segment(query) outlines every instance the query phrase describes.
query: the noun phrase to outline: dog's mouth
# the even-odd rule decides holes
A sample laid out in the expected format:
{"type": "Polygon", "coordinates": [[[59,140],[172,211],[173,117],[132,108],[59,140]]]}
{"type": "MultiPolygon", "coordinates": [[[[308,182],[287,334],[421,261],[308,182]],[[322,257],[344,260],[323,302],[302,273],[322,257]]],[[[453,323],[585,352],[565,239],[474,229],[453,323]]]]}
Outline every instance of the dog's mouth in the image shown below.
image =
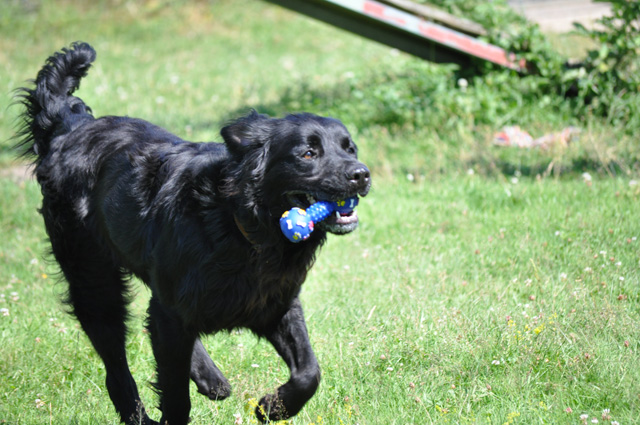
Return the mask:
{"type": "MultiPolygon", "coordinates": [[[[342,213],[335,211],[326,218],[318,223],[314,223],[316,227],[334,234],[346,234],[355,230],[358,225],[358,218],[356,210],[354,209],[347,213],[342,213]]],[[[313,194],[306,192],[295,192],[288,192],[286,195],[287,200],[291,207],[297,207],[305,210],[315,203],[320,200],[325,201],[338,201],[332,197],[321,194],[313,194]]]]}

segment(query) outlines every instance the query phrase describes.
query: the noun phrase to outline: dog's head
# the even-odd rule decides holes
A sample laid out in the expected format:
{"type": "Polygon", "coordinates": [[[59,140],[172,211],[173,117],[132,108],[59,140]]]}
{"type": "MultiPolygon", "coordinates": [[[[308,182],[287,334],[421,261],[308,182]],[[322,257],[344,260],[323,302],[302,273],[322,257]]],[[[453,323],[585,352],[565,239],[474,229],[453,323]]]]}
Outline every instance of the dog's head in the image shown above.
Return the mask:
{"type": "MultiPolygon", "coordinates": [[[[357,157],[357,148],[345,126],[339,120],[308,114],[290,115],[278,120],[253,112],[222,129],[221,133],[230,152],[239,159],[243,169],[235,179],[235,183],[243,185],[244,189],[236,188],[248,196],[245,201],[254,209],[265,209],[276,223],[282,213],[295,206],[304,209],[316,201],[336,201],[350,197],[366,196],[371,186],[370,171],[357,157]]],[[[337,234],[344,234],[353,231],[358,225],[357,212],[347,214],[334,214],[317,225],[319,229],[337,234]]]]}

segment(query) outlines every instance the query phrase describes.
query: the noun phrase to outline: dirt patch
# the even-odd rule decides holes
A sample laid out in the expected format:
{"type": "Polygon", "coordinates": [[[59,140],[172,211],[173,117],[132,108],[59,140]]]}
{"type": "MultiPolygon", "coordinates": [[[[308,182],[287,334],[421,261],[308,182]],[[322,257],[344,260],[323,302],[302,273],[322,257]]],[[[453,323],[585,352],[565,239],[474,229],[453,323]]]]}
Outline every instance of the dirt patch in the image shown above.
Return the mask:
{"type": "Polygon", "coordinates": [[[27,181],[33,179],[33,170],[31,166],[26,164],[19,164],[4,168],[0,168],[0,179],[8,179],[18,183],[27,181]]]}

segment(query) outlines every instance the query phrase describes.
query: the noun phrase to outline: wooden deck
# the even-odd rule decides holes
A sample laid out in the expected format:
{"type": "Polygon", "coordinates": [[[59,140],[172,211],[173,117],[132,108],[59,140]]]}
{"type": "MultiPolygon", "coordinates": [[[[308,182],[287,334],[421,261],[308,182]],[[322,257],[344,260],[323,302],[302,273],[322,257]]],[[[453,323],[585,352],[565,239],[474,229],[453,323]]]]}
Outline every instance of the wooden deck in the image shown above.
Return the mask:
{"type": "Polygon", "coordinates": [[[572,22],[577,21],[588,27],[592,26],[595,21],[602,16],[610,13],[610,5],[607,3],[597,3],[590,0],[508,0],[512,7],[530,20],[538,23],[543,30],[554,32],[566,32],[573,29],[572,22]]]}

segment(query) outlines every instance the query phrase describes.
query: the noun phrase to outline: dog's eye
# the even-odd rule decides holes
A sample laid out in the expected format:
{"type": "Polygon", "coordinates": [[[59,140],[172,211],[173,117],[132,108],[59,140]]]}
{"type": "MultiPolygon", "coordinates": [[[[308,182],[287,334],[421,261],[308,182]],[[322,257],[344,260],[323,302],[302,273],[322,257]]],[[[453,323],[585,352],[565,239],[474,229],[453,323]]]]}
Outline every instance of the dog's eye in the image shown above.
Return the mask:
{"type": "Polygon", "coordinates": [[[316,157],[316,152],[312,150],[308,150],[304,153],[303,158],[308,160],[312,159],[316,157]]]}

